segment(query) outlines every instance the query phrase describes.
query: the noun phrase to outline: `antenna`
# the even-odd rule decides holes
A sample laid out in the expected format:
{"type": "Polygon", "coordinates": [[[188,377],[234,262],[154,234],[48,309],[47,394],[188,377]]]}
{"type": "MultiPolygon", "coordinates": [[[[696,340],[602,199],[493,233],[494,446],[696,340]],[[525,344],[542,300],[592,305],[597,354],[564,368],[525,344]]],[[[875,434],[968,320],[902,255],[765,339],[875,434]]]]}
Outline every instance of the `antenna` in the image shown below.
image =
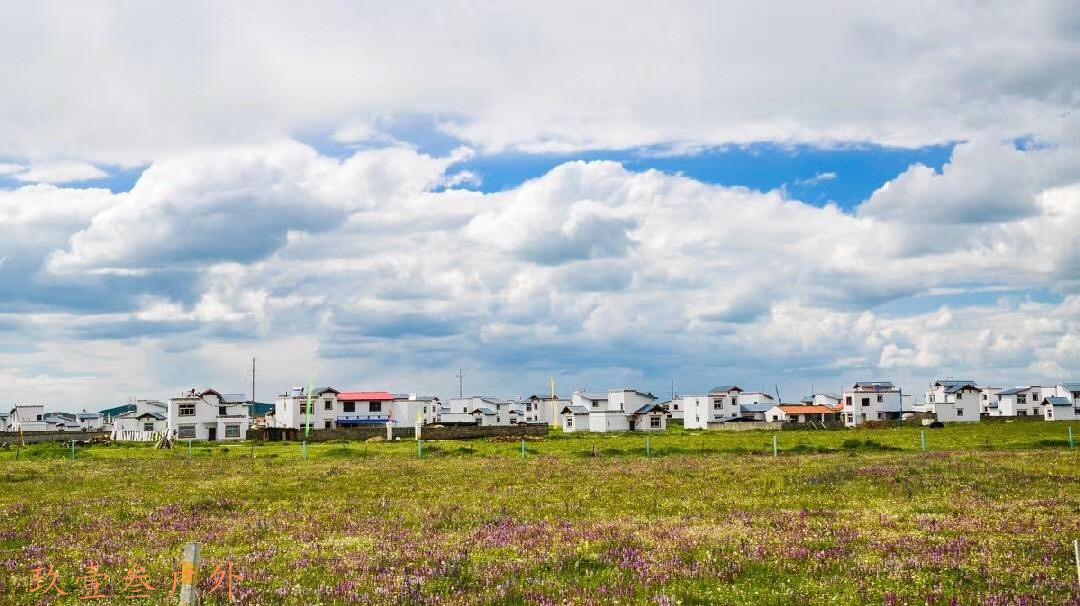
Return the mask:
{"type": "Polygon", "coordinates": [[[463,373],[463,369],[459,368],[459,371],[456,376],[459,380],[459,398],[463,397],[463,379],[466,375],[463,373]]]}

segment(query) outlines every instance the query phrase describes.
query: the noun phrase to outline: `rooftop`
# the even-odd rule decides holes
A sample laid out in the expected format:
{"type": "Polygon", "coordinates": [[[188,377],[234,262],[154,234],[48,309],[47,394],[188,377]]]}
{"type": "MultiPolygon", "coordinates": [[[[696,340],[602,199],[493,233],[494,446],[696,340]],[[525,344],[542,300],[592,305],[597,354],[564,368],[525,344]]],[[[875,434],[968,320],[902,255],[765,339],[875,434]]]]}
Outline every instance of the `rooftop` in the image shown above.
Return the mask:
{"type": "Polygon", "coordinates": [[[393,401],[395,398],[393,394],[383,391],[360,391],[356,392],[338,392],[338,401],[393,401]]]}

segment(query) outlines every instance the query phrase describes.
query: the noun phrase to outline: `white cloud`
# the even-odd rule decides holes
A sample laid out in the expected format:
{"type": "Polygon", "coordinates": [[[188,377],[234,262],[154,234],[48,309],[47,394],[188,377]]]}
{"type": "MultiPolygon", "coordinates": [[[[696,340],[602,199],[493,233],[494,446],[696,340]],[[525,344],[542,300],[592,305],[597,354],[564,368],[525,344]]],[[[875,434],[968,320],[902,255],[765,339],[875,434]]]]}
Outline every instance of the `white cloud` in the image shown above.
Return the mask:
{"type": "Polygon", "coordinates": [[[22,170],[12,173],[13,178],[19,181],[34,183],[48,183],[59,184],[83,181],[89,181],[101,179],[107,177],[108,173],[86,162],[72,161],[55,161],[51,162],[36,163],[22,170]]]}
{"type": "Polygon", "coordinates": [[[600,2],[566,8],[545,3],[478,7],[468,2],[445,7],[438,20],[429,19],[430,5],[408,1],[391,6],[341,3],[314,10],[288,2],[263,4],[256,14],[243,5],[197,2],[127,6],[10,5],[0,10],[0,54],[21,58],[4,66],[5,94],[0,101],[0,157],[44,159],[74,158],[97,163],[131,165],[149,162],[196,146],[259,143],[285,136],[332,135],[343,141],[380,139],[379,120],[400,114],[435,116],[446,130],[481,148],[546,150],[773,141],[867,141],[904,145],[967,139],[979,133],[1053,133],[1062,114],[1075,108],[1078,58],[1072,4],[1049,0],[1035,3],[990,2],[979,6],[902,3],[869,6],[852,0],[810,4],[600,2]]]}

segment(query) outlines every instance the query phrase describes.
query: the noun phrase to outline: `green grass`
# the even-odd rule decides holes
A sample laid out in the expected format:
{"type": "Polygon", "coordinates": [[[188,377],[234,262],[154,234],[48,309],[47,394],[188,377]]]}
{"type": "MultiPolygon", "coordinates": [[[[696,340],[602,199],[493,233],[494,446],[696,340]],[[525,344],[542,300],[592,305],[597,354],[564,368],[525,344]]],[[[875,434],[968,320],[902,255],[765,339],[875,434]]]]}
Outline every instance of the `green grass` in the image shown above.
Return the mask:
{"type": "MultiPolygon", "coordinates": [[[[1067,428],[1072,424],[1076,440],[1080,443],[1080,423],[1029,421],[951,424],[942,430],[913,427],[858,430],[806,430],[721,432],[684,430],[680,426],[660,434],[630,433],[601,434],[553,432],[545,441],[527,441],[527,453],[532,456],[591,458],[594,446],[598,456],[636,457],[645,455],[647,435],[650,442],[652,456],[742,454],[772,454],[773,435],[777,436],[779,451],[784,454],[834,453],[855,451],[921,452],[921,433],[925,432],[928,452],[978,450],[1010,450],[1044,448],[1069,448],[1067,428]]],[[[186,442],[179,442],[172,451],[155,450],[146,444],[117,444],[76,449],[76,459],[185,458],[233,458],[268,457],[286,459],[303,459],[303,448],[299,442],[260,443],[242,442],[193,442],[190,454],[186,442]]],[[[416,458],[416,444],[412,439],[392,442],[358,442],[336,441],[307,444],[308,459],[378,456],[416,458]]],[[[425,442],[425,457],[520,457],[520,443],[486,440],[425,442]]],[[[43,444],[0,450],[0,462],[21,458],[70,458],[71,449],[60,444],[43,444]]]]}
{"type": "MultiPolygon", "coordinates": [[[[243,578],[233,587],[236,604],[275,604],[722,604],[1067,604],[1080,602],[1070,541],[1080,535],[1080,451],[1063,446],[1066,424],[1013,423],[956,426],[926,432],[931,452],[920,452],[919,429],[780,432],[781,457],[772,457],[772,432],[704,433],[679,431],[651,437],[654,458],[644,458],[644,435],[561,435],[527,443],[529,456],[522,462],[518,443],[484,441],[428,443],[424,460],[416,460],[416,442],[313,444],[305,461],[297,444],[196,444],[193,451],[111,446],[79,449],[74,463],[56,446],[38,445],[0,458],[0,603],[16,606],[45,603],[40,593],[28,593],[33,567],[54,565],[69,594],[51,603],[78,604],[86,562],[96,562],[109,577],[110,603],[164,603],[183,543],[193,540],[202,544],[204,590],[215,567],[231,561],[243,578]],[[124,576],[134,564],[145,567],[155,587],[152,601],[123,599],[124,576]]],[[[229,602],[215,593],[206,604],[229,602]]]]}

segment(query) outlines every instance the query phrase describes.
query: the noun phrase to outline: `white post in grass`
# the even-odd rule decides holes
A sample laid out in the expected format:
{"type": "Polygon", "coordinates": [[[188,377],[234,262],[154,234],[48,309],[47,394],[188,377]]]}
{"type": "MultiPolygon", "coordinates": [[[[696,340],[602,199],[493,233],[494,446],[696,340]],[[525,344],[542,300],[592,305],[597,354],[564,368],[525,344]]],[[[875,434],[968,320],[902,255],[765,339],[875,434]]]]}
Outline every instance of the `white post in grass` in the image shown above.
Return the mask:
{"type": "Polygon", "coordinates": [[[198,543],[189,543],[184,546],[181,570],[181,583],[179,593],[179,606],[196,606],[198,602],[198,571],[200,559],[200,547],[198,543]]]}
{"type": "Polygon", "coordinates": [[[773,456],[776,457],[778,456],[778,444],[777,435],[774,434],[773,439],[773,456]]]}
{"type": "Polygon", "coordinates": [[[392,433],[392,425],[390,421],[386,421],[386,440],[391,442],[393,438],[392,433]]]}
{"type": "Polygon", "coordinates": [[[1077,577],[1078,585],[1080,585],[1080,539],[1074,539],[1074,557],[1076,562],[1077,572],[1077,577]]]}

